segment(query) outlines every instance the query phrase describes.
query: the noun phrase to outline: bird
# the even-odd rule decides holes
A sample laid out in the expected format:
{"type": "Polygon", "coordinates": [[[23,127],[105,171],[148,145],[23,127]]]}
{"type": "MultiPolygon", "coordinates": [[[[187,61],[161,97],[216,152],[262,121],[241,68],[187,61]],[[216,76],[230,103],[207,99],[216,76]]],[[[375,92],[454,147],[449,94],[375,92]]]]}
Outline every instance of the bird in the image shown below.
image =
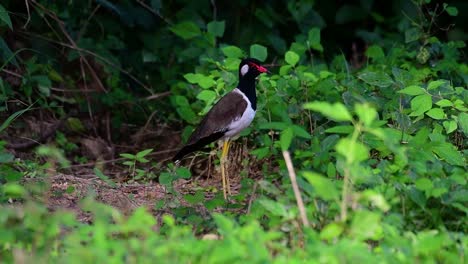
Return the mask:
{"type": "Polygon", "coordinates": [[[256,79],[260,74],[268,72],[267,68],[261,65],[260,61],[254,58],[246,58],[240,61],[238,73],[239,79],[238,86],[222,97],[209,111],[204,117],[198,126],[193,132],[186,143],[177,153],[172,160],[177,164],[186,155],[198,150],[211,143],[217,141],[223,141],[223,148],[220,161],[222,178],[223,194],[225,199],[231,194],[229,180],[225,172],[225,164],[228,153],[231,140],[239,134],[243,130],[250,125],[255,116],[257,108],[256,85],[256,79]]]}

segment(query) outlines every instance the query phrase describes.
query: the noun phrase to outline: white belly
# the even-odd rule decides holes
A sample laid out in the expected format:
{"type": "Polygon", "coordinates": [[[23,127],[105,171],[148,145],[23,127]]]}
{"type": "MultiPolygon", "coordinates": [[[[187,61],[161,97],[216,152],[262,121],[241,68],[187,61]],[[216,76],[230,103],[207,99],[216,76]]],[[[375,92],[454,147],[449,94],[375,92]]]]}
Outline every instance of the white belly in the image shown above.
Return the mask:
{"type": "Polygon", "coordinates": [[[237,135],[244,129],[250,125],[253,120],[255,116],[256,112],[251,106],[251,104],[247,97],[241,92],[236,88],[234,91],[242,95],[247,102],[247,106],[245,111],[243,115],[239,118],[232,122],[228,127],[228,132],[227,130],[223,138],[231,138],[237,135]]]}

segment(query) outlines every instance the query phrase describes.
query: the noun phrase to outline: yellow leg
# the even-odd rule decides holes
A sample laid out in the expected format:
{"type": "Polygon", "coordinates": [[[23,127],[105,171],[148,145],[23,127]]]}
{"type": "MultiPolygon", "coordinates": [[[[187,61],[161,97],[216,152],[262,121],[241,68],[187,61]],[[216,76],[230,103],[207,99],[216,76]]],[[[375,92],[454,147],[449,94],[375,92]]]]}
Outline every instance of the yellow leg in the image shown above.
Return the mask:
{"type": "Polygon", "coordinates": [[[227,199],[228,194],[231,195],[229,178],[226,174],[225,168],[228,152],[229,152],[230,140],[226,140],[223,144],[223,148],[221,158],[221,167],[222,181],[224,198],[227,199]]]}

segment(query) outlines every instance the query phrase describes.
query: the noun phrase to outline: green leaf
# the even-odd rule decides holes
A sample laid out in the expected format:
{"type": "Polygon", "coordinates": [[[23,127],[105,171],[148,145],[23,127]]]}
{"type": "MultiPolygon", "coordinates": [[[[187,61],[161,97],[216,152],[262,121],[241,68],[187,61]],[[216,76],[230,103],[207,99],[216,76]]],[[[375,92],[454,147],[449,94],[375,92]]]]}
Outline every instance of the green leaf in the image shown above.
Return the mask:
{"type": "Polygon", "coordinates": [[[320,52],[323,52],[323,47],[320,42],[321,42],[320,29],[315,27],[310,30],[309,29],[308,36],[309,47],[320,52]]]}
{"type": "Polygon", "coordinates": [[[184,75],[184,77],[189,83],[193,84],[197,84],[200,78],[201,74],[188,73],[184,75]]]}
{"type": "Polygon", "coordinates": [[[151,147],[150,149],[146,149],[137,153],[136,156],[138,158],[142,158],[144,157],[153,151],[153,150],[151,147]]]}
{"type": "Polygon", "coordinates": [[[267,48],[261,45],[255,44],[254,44],[250,46],[250,57],[258,59],[258,60],[263,62],[267,58],[268,52],[267,53],[267,48]]]}
{"type": "Polygon", "coordinates": [[[292,66],[295,66],[299,61],[300,57],[295,52],[291,51],[287,51],[285,55],[285,61],[292,66]]]}
{"type": "Polygon", "coordinates": [[[14,113],[7,118],[0,126],[0,133],[4,130],[17,118],[26,112],[30,110],[33,105],[32,103],[30,106],[29,106],[25,109],[20,110],[14,113]]]}
{"type": "Polygon", "coordinates": [[[433,188],[433,184],[432,181],[427,178],[420,178],[416,180],[415,183],[416,188],[422,191],[427,191],[433,188]]]}
{"type": "Polygon", "coordinates": [[[184,167],[180,167],[176,169],[176,173],[179,178],[188,179],[191,177],[191,173],[189,169],[184,167]]]}
{"type": "Polygon", "coordinates": [[[445,9],[447,13],[451,16],[456,16],[458,15],[458,11],[457,7],[451,6],[447,6],[449,7],[445,7],[447,8],[445,9]]]}
{"type": "Polygon", "coordinates": [[[445,118],[445,114],[443,110],[444,109],[438,108],[433,108],[426,112],[426,116],[427,115],[433,119],[440,120],[445,118]]]}
{"type": "Polygon", "coordinates": [[[346,159],[349,164],[366,160],[369,156],[369,151],[367,147],[363,144],[361,142],[355,141],[349,138],[341,138],[337,143],[335,147],[337,152],[346,158],[346,159]]]}
{"type": "Polygon", "coordinates": [[[377,117],[377,115],[378,115],[376,110],[368,104],[356,104],[355,107],[356,114],[357,114],[359,118],[366,126],[370,126],[372,123],[377,117]]]}
{"type": "Polygon", "coordinates": [[[320,239],[325,240],[331,240],[336,238],[339,236],[340,236],[344,229],[342,225],[338,223],[331,223],[324,227],[320,233],[320,239]]]}
{"type": "Polygon", "coordinates": [[[123,153],[119,154],[121,157],[132,160],[136,158],[136,156],[132,154],[126,153],[123,153]]]}
{"type": "Polygon", "coordinates": [[[455,120],[448,120],[450,121],[445,121],[444,120],[443,125],[445,129],[447,134],[449,134],[456,130],[458,128],[457,123],[455,120]]]}
{"type": "Polygon", "coordinates": [[[351,115],[345,106],[341,103],[336,102],[338,103],[331,104],[327,102],[314,101],[309,103],[304,104],[304,108],[318,112],[327,117],[333,120],[338,121],[352,121],[352,117],[351,115]]]}
{"type": "Polygon", "coordinates": [[[375,240],[379,240],[383,235],[383,227],[381,223],[381,217],[380,213],[363,210],[357,210],[354,215],[352,220],[350,234],[358,239],[363,241],[369,239],[375,240]]]}
{"type": "Polygon", "coordinates": [[[259,126],[260,129],[276,130],[281,131],[286,129],[289,125],[288,123],[282,122],[268,122],[264,123],[261,123],[259,126]]]}
{"type": "Polygon", "coordinates": [[[329,179],[317,173],[313,172],[307,172],[307,171],[302,173],[303,177],[313,186],[314,190],[315,193],[321,198],[328,201],[333,200],[337,201],[339,198],[339,193],[334,183],[329,179]]]}
{"type": "Polygon", "coordinates": [[[444,143],[434,146],[433,145],[432,151],[451,165],[464,166],[465,164],[463,155],[458,151],[457,151],[456,147],[449,143],[444,143]]]}
{"type": "Polygon", "coordinates": [[[446,83],[446,81],[444,80],[437,80],[435,81],[431,81],[428,86],[427,89],[427,90],[431,90],[439,88],[440,86],[446,83]]]}
{"type": "Polygon", "coordinates": [[[215,92],[210,90],[203,90],[197,95],[197,99],[207,102],[207,104],[209,104],[215,100],[217,96],[215,92]]]}
{"type": "MultiPolygon", "coordinates": [[[[458,117],[458,122],[462,130],[465,135],[468,135],[468,113],[460,113],[458,117]]],[[[0,129],[0,133],[2,130],[3,129],[0,129]]]]}
{"type": "Polygon", "coordinates": [[[109,179],[109,177],[104,174],[99,168],[95,167],[93,170],[96,176],[113,188],[116,188],[117,186],[117,184],[113,181],[109,179]]]}
{"type": "MultiPolygon", "coordinates": [[[[222,50],[222,51],[225,56],[229,58],[241,58],[244,56],[243,51],[239,48],[235,46],[226,46],[220,49],[222,50]]],[[[236,66],[237,68],[237,65],[236,66]]]]}
{"type": "Polygon", "coordinates": [[[410,86],[409,86],[397,92],[400,93],[415,96],[415,95],[419,95],[426,94],[426,91],[422,88],[418,86],[414,85],[410,86]]]}
{"type": "Polygon", "coordinates": [[[268,211],[274,215],[277,216],[287,217],[288,215],[288,213],[286,207],[281,203],[267,199],[259,199],[258,202],[260,204],[268,211]]]}
{"type": "Polygon", "coordinates": [[[430,95],[426,94],[422,95],[419,95],[415,97],[411,100],[411,108],[413,112],[409,115],[412,116],[419,116],[423,114],[432,108],[432,99],[430,95]]]}
{"type": "Polygon", "coordinates": [[[354,126],[349,126],[351,125],[346,126],[342,125],[344,126],[335,126],[325,130],[326,133],[330,133],[345,134],[349,134],[353,132],[354,130],[354,126]]]}
{"type": "Polygon", "coordinates": [[[200,80],[199,78],[198,83],[203,89],[207,89],[213,87],[215,84],[215,82],[212,77],[201,75],[200,80]]]}
{"type": "Polygon", "coordinates": [[[375,60],[377,59],[384,58],[385,56],[383,49],[380,46],[376,45],[370,45],[372,46],[368,47],[365,53],[367,57],[371,58],[375,60]]]}
{"type": "Polygon", "coordinates": [[[7,24],[10,29],[13,30],[12,23],[8,13],[6,9],[0,4],[0,21],[2,21],[6,24],[7,24]]]}
{"type": "Polygon", "coordinates": [[[358,78],[371,85],[380,87],[385,88],[393,84],[393,81],[391,77],[387,74],[383,72],[372,72],[368,71],[362,73],[358,75],[358,78]]]}
{"type": "Polygon", "coordinates": [[[450,101],[446,99],[441,99],[443,100],[440,100],[437,102],[435,104],[441,107],[449,107],[453,106],[453,103],[450,101]]]}
{"type": "Polygon", "coordinates": [[[292,141],[294,133],[293,134],[293,129],[290,127],[287,128],[281,132],[280,137],[280,142],[281,148],[283,151],[288,150],[292,141]]]}
{"type": "Polygon", "coordinates": [[[169,28],[173,33],[182,38],[186,40],[191,39],[200,35],[201,35],[201,31],[199,27],[195,24],[192,22],[186,21],[174,25],[169,28]]]}
{"type": "Polygon", "coordinates": [[[160,174],[159,179],[159,183],[166,186],[171,186],[174,179],[174,178],[170,173],[164,172],[160,174]]]}
{"type": "Polygon", "coordinates": [[[407,43],[419,40],[421,38],[422,34],[420,29],[415,27],[411,28],[410,28],[405,31],[405,42],[407,43]]]}
{"type": "Polygon", "coordinates": [[[306,132],[306,130],[302,127],[297,125],[292,125],[292,129],[293,129],[295,135],[302,138],[307,139],[313,138],[312,137],[307,130],[306,132]]]}
{"type": "Polygon", "coordinates": [[[212,22],[208,23],[207,28],[208,32],[212,34],[217,37],[222,37],[224,33],[225,29],[225,22],[224,20],[222,21],[210,21],[212,22]]]}

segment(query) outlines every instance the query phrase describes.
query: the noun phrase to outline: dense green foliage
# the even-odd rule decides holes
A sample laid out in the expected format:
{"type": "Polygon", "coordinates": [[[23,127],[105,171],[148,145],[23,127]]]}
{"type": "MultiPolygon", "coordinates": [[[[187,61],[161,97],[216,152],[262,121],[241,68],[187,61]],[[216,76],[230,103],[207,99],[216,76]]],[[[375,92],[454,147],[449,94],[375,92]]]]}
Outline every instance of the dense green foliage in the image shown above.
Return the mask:
{"type": "MultiPolygon", "coordinates": [[[[457,23],[465,3],[440,4],[429,1],[389,1],[385,4],[364,1],[343,5],[310,1],[268,1],[268,5],[249,0],[234,4],[189,1],[59,1],[28,1],[28,12],[23,1],[7,1],[0,3],[0,117],[0,136],[0,259],[9,262],[109,262],[220,263],[302,263],[306,260],[315,263],[463,263],[467,261],[467,203],[468,69],[463,30],[457,23]],[[70,162],[78,164],[85,161],[72,138],[79,134],[105,134],[102,122],[93,129],[84,120],[110,115],[112,140],[123,142],[131,138],[130,131],[121,129],[122,125],[181,127],[188,125],[182,132],[183,140],[218,98],[236,86],[239,61],[247,55],[268,63],[272,74],[260,76],[257,87],[258,111],[253,124],[243,134],[250,156],[237,168],[242,178],[239,191],[227,205],[219,191],[210,199],[203,197],[207,189],[198,188],[188,195],[175,189],[176,180],[194,177],[188,168],[152,162],[148,155],[154,150],[165,150],[165,141],[148,142],[132,154],[120,149],[122,167],[131,182],[157,180],[166,190],[166,198],[153,201],[152,211],[140,207],[127,215],[117,209],[96,201],[92,195],[79,202],[79,207],[91,215],[92,222],[79,222],[73,213],[47,208],[48,178],[59,171],[69,173],[70,162]],[[57,133],[51,144],[41,146],[23,156],[9,150],[7,140],[24,126],[20,118],[37,114],[67,119],[67,133],[57,133]],[[302,222],[283,154],[286,150],[291,154],[309,225],[302,222]],[[455,22],[448,32],[442,27],[455,22]],[[262,179],[250,177],[253,172],[262,179]]],[[[114,189],[119,186],[97,166],[92,172],[114,189]]]]}

